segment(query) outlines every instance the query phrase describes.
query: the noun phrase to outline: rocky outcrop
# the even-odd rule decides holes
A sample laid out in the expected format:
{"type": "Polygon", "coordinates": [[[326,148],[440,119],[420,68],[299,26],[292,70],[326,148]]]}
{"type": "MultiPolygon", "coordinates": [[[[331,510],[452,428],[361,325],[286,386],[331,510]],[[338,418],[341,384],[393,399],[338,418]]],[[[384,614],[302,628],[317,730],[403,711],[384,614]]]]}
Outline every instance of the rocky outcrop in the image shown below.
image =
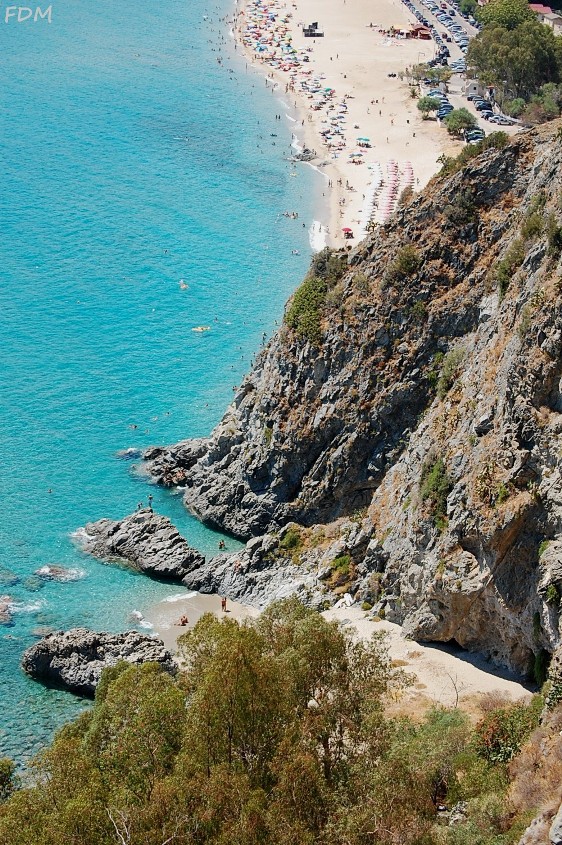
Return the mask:
{"type": "MultiPolygon", "coordinates": [[[[453,165],[346,257],[319,255],[310,270],[324,303],[306,313],[300,329],[284,325],[258,359],[222,420],[209,437],[146,452],[146,468],[159,483],[182,487],[186,507],[205,522],[243,538],[276,536],[291,520],[307,528],[352,517],[362,519],[363,551],[352,560],[350,589],[357,600],[375,605],[374,611],[402,624],[412,638],[459,643],[523,673],[538,667],[560,642],[560,597],[562,593],[562,443],[562,216],[559,199],[562,188],[562,146],[559,120],[518,136],[504,148],[489,148],[460,168],[453,165]]],[[[260,573],[280,567],[279,555],[258,552],[260,573]]],[[[212,573],[199,572],[193,582],[210,584],[212,573]]],[[[296,297],[292,303],[310,310],[310,299],[296,297]]],[[[296,558],[285,555],[291,580],[296,558]]],[[[213,582],[225,586],[225,573],[213,582]]],[[[248,575],[257,571],[254,557],[248,575]]]]}
{"type": "Polygon", "coordinates": [[[0,625],[8,626],[12,624],[11,597],[7,595],[0,595],[0,625]]]}
{"type": "Polygon", "coordinates": [[[52,581],[67,582],[79,580],[85,575],[83,570],[76,568],[69,568],[53,564],[48,564],[36,570],[34,575],[46,581],[52,581]]]}
{"type": "Polygon", "coordinates": [[[464,170],[401,209],[393,223],[380,227],[350,254],[347,269],[333,274],[321,255],[313,260],[313,274],[326,276],[328,292],[322,317],[320,342],[311,341],[284,325],[261,355],[210,438],[185,441],[173,447],[149,449],[145,454],[148,470],[161,484],[182,486],[186,507],[203,521],[245,539],[279,528],[290,520],[309,525],[332,520],[366,507],[433,397],[428,380],[435,354],[446,352],[456,340],[476,330],[481,320],[487,273],[515,216],[514,210],[528,190],[527,168],[534,144],[520,140],[503,151],[491,150],[464,170]],[[470,208],[460,210],[450,203],[460,191],[470,195],[470,208]],[[402,249],[408,244],[413,261],[409,266],[402,249]]]}
{"type": "Polygon", "coordinates": [[[136,512],[119,521],[104,519],[86,525],[83,529],[79,529],[74,536],[83,551],[101,559],[111,561],[116,560],[131,566],[145,574],[158,579],[179,581],[183,579],[195,568],[203,566],[205,562],[204,556],[190,546],[168,519],[147,508],[136,512]]]}
{"type": "Polygon", "coordinates": [[[233,554],[221,554],[203,566],[192,571],[184,580],[186,586],[203,593],[216,593],[261,610],[274,601],[296,594],[305,605],[321,610],[330,605],[340,596],[344,595],[353,579],[354,566],[364,553],[368,539],[358,524],[343,521],[329,529],[307,530],[291,522],[278,532],[251,539],[242,550],[233,554]]]}
{"type": "Polygon", "coordinates": [[[149,662],[159,663],[163,669],[173,674],[176,670],[175,663],[161,641],[133,631],[120,634],[99,633],[83,628],[77,628],[64,632],[52,633],[26,650],[23,655],[21,664],[24,671],[31,676],[46,683],[64,687],[78,695],[93,696],[103,670],[122,661],[137,665],[149,662]]]}

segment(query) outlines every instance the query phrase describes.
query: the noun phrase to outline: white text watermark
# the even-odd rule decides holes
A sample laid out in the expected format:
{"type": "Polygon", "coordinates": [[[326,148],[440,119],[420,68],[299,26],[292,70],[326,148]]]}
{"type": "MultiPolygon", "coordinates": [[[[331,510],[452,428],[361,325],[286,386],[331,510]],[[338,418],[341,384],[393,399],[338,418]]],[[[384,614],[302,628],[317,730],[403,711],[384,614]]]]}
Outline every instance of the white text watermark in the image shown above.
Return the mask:
{"type": "Polygon", "coordinates": [[[4,23],[19,23],[45,21],[50,24],[52,21],[52,5],[44,8],[38,6],[34,7],[16,6],[12,5],[5,8],[4,19],[4,23]]]}

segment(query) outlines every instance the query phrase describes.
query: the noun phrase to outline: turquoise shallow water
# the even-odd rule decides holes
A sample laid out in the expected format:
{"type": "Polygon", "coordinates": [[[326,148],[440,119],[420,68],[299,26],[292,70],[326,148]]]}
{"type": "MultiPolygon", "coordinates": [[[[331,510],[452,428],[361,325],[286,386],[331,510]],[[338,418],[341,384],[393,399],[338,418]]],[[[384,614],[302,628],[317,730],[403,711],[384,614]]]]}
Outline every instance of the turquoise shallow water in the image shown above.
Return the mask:
{"type": "MultiPolygon", "coordinates": [[[[123,516],[148,494],[148,488],[116,454],[122,448],[168,442],[208,433],[219,418],[265,334],[270,334],[288,296],[304,273],[310,256],[308,233],[319,189],[316,174],[303,167],[294,179],[285,158],[292,138],[288,122],[274,117],[285,110],[234,49],[224,17],[233,9],[229,3],[199,0],[158,2],[55,0],[51,22],[1,24],[0,40],[5,81],[1,87],[0,319],[2,343],[0,409],[0,591],[12,597],[16,610],[12,627],[0,627],[0,751],[22,762],[48,740],[55,728],[85,705],[66,693],[46,690],[20,673],[19,657],[40,624],[63,629],[78,624],[114,630],[130,627],[129,612],[146,606],[175,589],[82,556],[69,541],[71,532],[91,519],[123,516]],[[46,562],[81,568],[84,577],[72,583],[48,583],[34,592],[24,580],[46,562]],[[298,221],[277,217],[284,209],[299,210],[298,221]],[[20,582],[7,585],[5,569],[18,576],[20,582]],[[193,333],[197,325],[211,325],[209,333],[193,333]]],[[[207,553],[217,549],[218,537],[185,514],[179,498],[154,488],[155,508],[171,517],[194,545],[207,553]]]]}

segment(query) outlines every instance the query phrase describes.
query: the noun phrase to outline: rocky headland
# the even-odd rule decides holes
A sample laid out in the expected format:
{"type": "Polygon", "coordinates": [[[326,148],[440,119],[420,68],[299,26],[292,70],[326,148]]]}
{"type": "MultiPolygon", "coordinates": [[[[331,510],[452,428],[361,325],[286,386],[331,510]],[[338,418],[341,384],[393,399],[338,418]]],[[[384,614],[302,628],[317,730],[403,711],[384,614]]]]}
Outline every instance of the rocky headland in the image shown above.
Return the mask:
{"type": "Polygon", "coordinates": [[[84,552],[109,562],[117,561],[149,576],[162,580],[181,581],[194,569],[205,565],[205,557],[190,546],[173,525],[168,518],[155,513],[149,507],[137,511],[118,521],[104,519],[91,523],[75,532],[74,538],[84,552]]]}
{"type": "Polygon", "coordinates": [[[134,631],[117,634],[94,632],[84,628],[77,628],[64,632],[56,632],[48,635],[25,651],[22,658],[22,668],[29,675],[44,682],[63,687],[74,693],[86,696],[93,696],[103,670],[123,661],[133,664],[157,662],[167,671],[174,674],[176,666],[170,654],[164,647],[161,641],[134,631]]]}
{"type": "Polygon", "coordinates": [[[562,128],[557,121],[508,140],[499,133],[472,157],[444,162],[443,170],[421,195],[405,198],[397,214],[349,253],[322,253],[314,258],[306,280],[288,303],[284,324],[260,356],[211,436],[146,451],[146,469],[160,484],[182,487],[186,508],[206,523],[250,541],[243,554],[193,570],[189,585],[218,590],[246,602],[269,577],[296,584],[314,605],[344,593],[403,626],[411,638],[456,642],[521,672],[544,662],[559,642],[560,596],[562,592],[562,509],[560,466],[562,426],[562,267],[562,128]],[[280,532],[296,523],[288,539],[280,532]]]}

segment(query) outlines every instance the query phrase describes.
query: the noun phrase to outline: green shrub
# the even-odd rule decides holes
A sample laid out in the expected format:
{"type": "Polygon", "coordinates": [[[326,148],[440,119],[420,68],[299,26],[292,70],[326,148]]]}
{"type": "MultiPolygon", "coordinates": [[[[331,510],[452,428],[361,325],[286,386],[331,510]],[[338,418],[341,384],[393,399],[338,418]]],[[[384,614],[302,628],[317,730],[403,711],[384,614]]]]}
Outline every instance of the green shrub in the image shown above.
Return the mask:
{"type": "Polygon", "coordinates": [[[370,602],[366,601],[364,601],[361,606],[361,609],[364,611],[369,611],[371,610],[373,606],[370,602]]]}
{"type": "Polygon", "coordinates": [[[538,554],[539,558],[541,557],[546,550],[549,545],[550,541],[547,539],[543,539],[540,543],[538,549],[538,554]]]}
{"type": "Polygon", "coordinates": [[[296,551],[302,547],[303,541],[300,532],[295,528],[291,527],[286,532],[279,544],[279,548],[285,551],[296,551]]]}
{"type": "Polygon", "coordinates": [[[542,704],[542,699],[537,695],[529,705],[516,704],[503,708],[497,708],[489,712],[476,726],[474,743],[476,752],[490,763],[495,764],[509,762],[518,752],[533,730],[538,726],[542,704]]]}
{"type": "Polygon", "coordinates": [[[475,221],[477,218],[477,210],[472,192],[468,191],[461,191],[454,195],[450,203],[446,205],[443,211],[445,217],[452,225],[459,226],[465,225],[475,221]]]}
{"type": "Polygon", "coordinates": [[[562,252],[562,227],[558,225],[557,220],[554,214],[550,214],[547,219],[546,224],[546,228],[548,244],[548,254],[553,257],[558,257],[562,252]]]}
{"type": "Polygon", "coordinates": [[[465,146],[459,155],[455,158],[443,156],[438,159],[442,165],[440,174],[447,175],[456,173],[460,170],[473,158],[490,148],[503,149],[509,142],[509,136],[503,131],[494,132],[475,144],[469,144],[465,146]]]}
{"type": "Polygon", "coordinates": [[[266,446],[270,446],[272,440],[273,434],[273,430],[271,426],[265,425],[263,431],[263,435],[266,446]]]}
{"type": "Polygon", "coordinates": [[[463,348],[457,348],[447,353],[444,357],[441,369],[437,383],[437,394],[440,399],[443,399],[450,389],[458,373],[459,367],[464,357],[465,351],[463,348]]]}
{"type": "Polygon", "coordinates": [[[326,281],[315,276],[311,276],[306,278],[295,293],[286,313],[285,320],[287,325],[296,332],[298,336],[314,344],[318,344],[321,339],[321,309],[325,302],[328,289],[326,281]]]}
{"type": "Polygon", "coordinates": [[[427,319],[427,307],[425,303],[421,300],[417,300],[410,308],[410,315],[413,319],[421,321],[427,319]]]}
{"type": "Polygon", "coordinates": [[[497,264],[495,272],[495,280],[498,285],[501,297],[505,295],[513,275],[523,262],[525,258],[526,253],[524,241],[519,237],[512,244],[501,261],[497,264]]]}
{"type": "Polygon", "coordinates": [[[536,211],[529,214],[522,223],[520,231],[521,235],[524,240],[533,240],[542,234],[544,227],[544,219],[542,213],[536,211]]]}
{"type": "Polygon", "coordinates": [[[446,467],[442,458],[439,458],[433,462],[426,462],[422,468],[420,494],[423,503],[428,502],[434,524],[439,531],[443,531],[446,526],[446,504],[447,498],[452,488],[452,483],[446,471],[446,467]]]}
{"type": "Polygon", "coordinates": [[[8,758],[0,758],[0,803],[8,799],[11,794],[19,787],[19,779],[16,773],[16,768],[14,762],[8,758]]]}
{"type": "Polygon", "coordinates": [[[346,576],[349,575],[350,571],[351,559],[349,554],[345,554],[339,556],[334,559],[331,565],[333,570],[337,572],[338,574],[346,576]]]}
{"type": "Polygon", "coordinates": [[[343,253],[336,252],[327,247],[317,253],[313,256],[309,275],[322,279],[331,285],[340,280],[347,268],[347,256],[343,253]]]}
{"type": "Polygon", "coordinates": [[[391,284],[400,284],[415,274],[421,265],[422,261],[416,249],[410,245],[406,245],[399,250],[395,259],[388,267],[383,277],[383,286],[391,284]]]}
{"type": "MultiPolygon", "coordinates": [[[[285,323],[296,332],[299,337],[307,340],[317,346],[321,341],[321,317],[322,309],[326,303],[328,292],[335,287],[342,277],[347,267],[347,256],[326,248],[313,257],[309,273],[295,293],[285,315],[285,323]]],[[[337,304],[341,304],[343,293],[343,286],[335,295],[337,304]]]]}
{"type": "Polygon", "coordinates": [[[519,117],[524,110],[526,106],[526,101],[522,98],[516,98],[516,99],[505,101],[503,107],[504,112],[510,116],[515,117],[515,118],[519,117]]]}
{"type": "Polygon", "coordinates": [[[433,357],[431,367],[428,371],[427,375],[427,379],[429,383],[432,388],[436,388],[440,375],[442,362],[444,357],[444,352],[437,352],[433,357]]]}
{"type": "Polygon", "coordinates": [[[532,198],[529,207],[529,215],[536,214],[534,213],[542,212],[546,204],[547,197],[543,189],[536,194],[532,198]]]}
{"type": "Polygon", "coordinates": [[[555,585],[551,583],[547,587],[545,595],[545,599],[548,604],[556,605],[560,605],[560,597],[557,589],[555,585]]]}
{"type": "Polygon", "coordinates": [[[501,482],[498,487],[494,499],[494,504],[499,505],[503,504],[509,497],[511,492],[509,486],[501,482]]]}

